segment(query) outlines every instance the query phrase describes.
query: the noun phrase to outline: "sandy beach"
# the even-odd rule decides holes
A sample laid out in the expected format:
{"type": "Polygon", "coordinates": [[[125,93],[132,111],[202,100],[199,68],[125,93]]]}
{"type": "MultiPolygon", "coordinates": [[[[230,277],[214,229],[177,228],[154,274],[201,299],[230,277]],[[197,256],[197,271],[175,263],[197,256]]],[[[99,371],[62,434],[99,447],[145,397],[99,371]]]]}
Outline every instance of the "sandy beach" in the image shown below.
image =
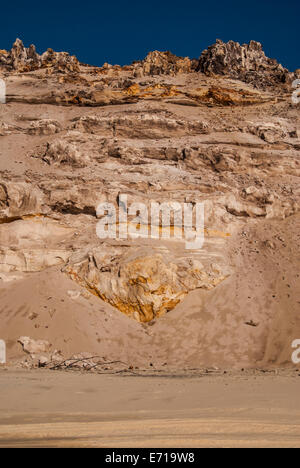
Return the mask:
{"type": "Polygon", "coordinates": [[[215,375],[204,377],[189,377],[119,376],[43,371],[22,371],[8,370],[0,372],[0,447],[184,447],[300,447],[300,379],[297,372],[284,371],[278,375],[257,373],[215,375]]]}

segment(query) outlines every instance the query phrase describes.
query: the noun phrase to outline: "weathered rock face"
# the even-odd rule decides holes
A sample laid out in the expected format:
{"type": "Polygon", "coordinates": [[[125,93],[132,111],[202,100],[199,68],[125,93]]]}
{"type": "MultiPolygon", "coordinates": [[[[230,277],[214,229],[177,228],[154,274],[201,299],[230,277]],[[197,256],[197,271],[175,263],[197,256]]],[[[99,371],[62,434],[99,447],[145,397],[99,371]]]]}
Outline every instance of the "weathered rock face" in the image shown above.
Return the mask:
{"type": "Polygon", "coordinates": [[[71,251],[65,246],[59,246],[60,242],[72,235],[73,230],[66,226],[61,226],[60,224],[45,217],[37,215],[23,216],[20,218],[11,218],[1,226],[0,235],[0,272],[8,273],[13,272],[38,272],[55,265],[64,264],[71,255],[71,251]]]}
{"type": "Polygon", "coordinates": [[[74,144],[61,140],[57,140],[52,143],[48,145],[45,153],[42,158],[46,162],[50,165],[55,164],[69,165],[75,167],[84,167],[89,160],[86,153],[81,153],[74,144]]]}
{"type": "Polygon", "coordinates": [[[115,255],[122,252],[105,253],[105,248],[101,247],[81,256],[77,254],[72,257],[64,270],[74,279],[86,287],[92,292],[130,317],[141,322],[148,322],[159,317],[175,308],[175,306],[183,300],[189,292],[198,288],[209,290],[225,279],[228,274],[217,265],[213,264],[206,268],[198,261],[192,258],[178,259],[173,263],[166,261],[166,255],[156,254],[149,256],[137,256],[132,260],[128,260],[125,256],[115,255]]]}
{"type": "MultiPolygon", "coordinates": [[[[241,45],[233,40],[227,43],[217,40],[217,42],[202,53],[199,60],[176,56],[170,52],[153,51],[148,54],[144,60],[135,62],[130,66],[123,67],[125,71],[130,71],[134,77],[165,75],[175,76],[182,73],[202,72],[208,74],[225,75],[253,84],[257,87],[265,88],[289,83],[299,75],[291,73],[274,59],[267,58],[260,43],[252,41],[248,44],[241,45]]],[[[48,72],[75,73],[80,72],[80,64],[75,56],[71,56],[66,52],[57,52],[49,49],[41,55],[37,53],[34,44],[27,49],[21,40],[17,39],[10,51],[0,50],[0,68],[10,71],[14,70],[20,72],[33,71],[41,68],[50,70],[48,72]]],[[[119,75],[122,67],[105,64],[101,69],[104,74],[119,75]]]]}
{"type": "Polygon", "coordinates": [[[152,75],[175,75],[179,73],[188,73],[192,71],[194,65],[192,61],[187,57],[179,57],[175,55],[168,51],[164,52],[156,51],[151,51],[144,60],[137,65],[135,70],[137,74],[154,76],[152,75]]]}
{"type": "Polygon", "coordinates": [[[30,126],[28,129],[28,134],[31,135],[50,135],[61,132],[61,127],[60,123],[56,120],[50,119],[43,119],[37,121],[31,122],[30,126]]]}
{"type": "Polygon", "coordinates": [[[84,132],[102,135],[107,137],[124,138],[124,137],[146,139],[160,139],[175,136],[194,135],[207,133],[208,129],[208,125],[205,120],[193,121],[191,122],[184,119],[176,119],[172,114],[164,113],[148,113],[143,112],[124,115],[118,115],[106,118],[100,118],[95,115],[75,119],[70,128],[84,132]]]}
{"type": "Polygon", "coordinates": [[[75,56],[71,56],[65,52],[55,52],[51,49],[49,49],[43,54],[41,56],[37,53],[34,45],[30,45],[30,47],[26,48],[21,40],[17,38],[10,52],[4,51],[0,51],[0,67],[9,71],[12,70],[22,72],[33,71],[42,68],[47,68],[57,72],[80,72],[79,63],[75,56]]]}
{"type": "Polygon", "coordinates": [[[75,56],[71,56],[66,52],[56,52],[49,48],[45,53],[41,55],[41,68],[47,68],[52,69],[57,72],[70,72],[75,73],[80,71],[79,62],[75,56]]]}
{"type": "Polygon", "coordinates": [[[18,38],[13,45],[10,54],[11,67],[15,70],[22,71],[27,71],[36,69],[40,67],[40,58],[37,53],[34,45],[30,45],[30,48],[25,48],[23,42],[18,38]]]}
{"type": "Polygon", "coordinates": [[[45,246],[41,249],[37,249],[32,246],[28,249],[23,248],[18,251],[7,248],[0,248],[0,272],[9,273],[19,272],[26,273],[40,272],[51,267],[63,264],[67,261],[70,255],[70,252],[59,250],[47,249],[45,246]]]}
{"type": "Polygon", "coordinates": [[[33,189],[31,185],[24,182],[5,182],[4,180],[0,181],[0,223],[8,222],[10,219],[19,218],[28,215],[41,213],[43,194],[37,189],[33,189]]]}
{"type": "Polygon", "coordinates": [[[285,83],[291,79],[291,73],[286,69],[275,60],[267,57],[264,52],[260,43],[252,41],[248,44],[241,45],[233,40],[226,43],[218,39],[215,44],[211,46],[201,54],[197,70],[204,73],[209,74],[225,75],[253,84],[258,87],[266,87],[285,83]]]}

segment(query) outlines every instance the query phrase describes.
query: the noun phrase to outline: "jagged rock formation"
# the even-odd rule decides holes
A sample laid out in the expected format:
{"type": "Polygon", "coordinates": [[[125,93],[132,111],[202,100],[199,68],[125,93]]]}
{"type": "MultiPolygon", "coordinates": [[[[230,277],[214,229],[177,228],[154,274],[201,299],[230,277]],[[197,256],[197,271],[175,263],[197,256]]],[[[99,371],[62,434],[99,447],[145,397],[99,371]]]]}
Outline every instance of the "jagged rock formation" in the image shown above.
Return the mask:
{"type": "MultiPolygon", "coordinates": [[[[234,364],[253,365],[260,361],[285,363],[294,330],[300,331],[298,316],[300,171],[299,161],[300,141],[299,105],[292,102],[291,76],[275,62],[265,57],[259,44],[253,42],[246,46],[218,43],[202,54],[199,63],[164,52],[152,52],[144,60],[125,67],[106,65],[101,68],[86,66],[66,54],[49,51],[39,57],[33,46],[27,49],[18,40],[10,52],[0,51],[0,67],[7,84],[7,107],[0,106],[0,241],[1,337],[14,342],[21,336],[47,339],[63,352],[70,352],[69,344],[58,330],[67,326],[73,352],[92,351],[97,355],[111,355],[118,360],[125,351],[129,363],[143,362],[144,355],[180,366],[234,364]],[[150,233],[150,215],[153,203],[191,203],[195,215],[195,203],[203,202],[205,210],[204,246],[191,251],[187,249],[182,229],[171,212],[171,237],[158,239],[150,233]],[[97,209],[99,203],[117,203],[123,193],[128,197],[127,222],[117,221],[117,231],[127,226],[128,238],[98,239],[97,227],[102,218],[97,209]],[[148,214],[142,218],[131,206],[140,207],[142,202],[148,214]],[[282,343],[283,350],[275,350],[270,340],[282,343]],[[47,308],[52,300],[56,306],[47,308]]],[[[167,231],[162,218],[155,224],[161,236],[167,231]]]]}
{"type": "MultiPolygon", "coordinates": [[[[175,76],[179,74],[187,74],[196,71],[212,75],[225,75],[252,84],[256,87],[265,88],[289,83],[298,76],[297,71],[293,74],[273,59],[268,58],[263,51],[262,46],[259,42],[252,41],[248,44],[241,45],[233,40],[226,43],[219,40],[202,53],[199,60],[186,57],[179,57],[169,52],[153,51],[148,54],[144,60],[135,62],[131,65],[123,67],[106,64],[99,70],[103,75],[118,76],[123,71],[129,71],[133,78],[161,75],[175,76]]],[[[54,52],[51,48],[39,56],[34,45],[26,48],[21,40],[17,39],[13,45],[11,51],[0,50],[0,70],[24,72],[42,69],[47,69],[51,72],[72,73],[76,74],[80,72],[80,65],[76,57],[72,56],[65,52],[54,52]]],[[[135,88],[130,87],[131,91],[135,88]]]]}
{"type": "Polygon", "coordinates": [[[30,45],[30,47],[26,48],[21,40],[17,38],[10,52],[4,51],[0,51],[0,68],[10,71],[24,72],[33,71],[42,68],[47,68],[56,72],[80,72],[79,63],[75,56],[71,56],[65,52],[54,52],[51,48],[41,55],[38,54],[34,45],[30,45]]]}
{"type": "Polygon", "coordinates": [[[135,71],[135,76],[139,76],[148,75],[152,76],[155,75],[175,75],[179,73],[188,73],[192,71],[194,66],[194,62],[187,57],[183,58],[177,56],[168,51],[164,52],[156,51],[151,51],[142,62],[137,62],[134,67],[135,71]]]}
{"type": "Polygon", "coordinates": [[[201,54],[197,70],[204,73],[209,74],[225,75],[253,84],[257,87],[265,87],[287,83],[292,77],[288,70],[281,65],[274,59],[267,58],[263,51],[262,46],[259,42],[252,41],[248,44],[241,45],[233,40],[226,43],[218,39],[215,44],[211,46],[201,54]]]}

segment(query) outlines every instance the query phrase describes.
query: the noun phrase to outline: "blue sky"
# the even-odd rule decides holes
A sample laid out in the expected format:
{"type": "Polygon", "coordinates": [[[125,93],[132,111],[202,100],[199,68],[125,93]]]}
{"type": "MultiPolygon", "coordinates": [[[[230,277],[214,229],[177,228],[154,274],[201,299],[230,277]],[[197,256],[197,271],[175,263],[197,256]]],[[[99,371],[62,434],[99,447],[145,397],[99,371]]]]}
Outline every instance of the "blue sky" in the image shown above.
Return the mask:
{"type": "Polygon", "coordinates": [[[127,1],[94,1],[86,0],[82,2],[60,1],[54,0],[50,2],[36,1],[27,2],[15,0],[1,2],[0,49],[10,49],[16,37],[20,37],[27,46],[34,43],[40,53],[50,47],[58,51],[64,50],[76,55],[82,62],[99,65],[105,62],[123,65],[144,57],[151,50],[169,50],[177,55],[198,57],[205,48],[215,42],[217,37],[225,41],[232,39],[241,43],[248,42],[252,39],[262,42],[267,55],[276,59],[291,70],[300,69],[300,0],[285,0],[284,2],[275,0],[227,1],[175,0],[127,1]]]}

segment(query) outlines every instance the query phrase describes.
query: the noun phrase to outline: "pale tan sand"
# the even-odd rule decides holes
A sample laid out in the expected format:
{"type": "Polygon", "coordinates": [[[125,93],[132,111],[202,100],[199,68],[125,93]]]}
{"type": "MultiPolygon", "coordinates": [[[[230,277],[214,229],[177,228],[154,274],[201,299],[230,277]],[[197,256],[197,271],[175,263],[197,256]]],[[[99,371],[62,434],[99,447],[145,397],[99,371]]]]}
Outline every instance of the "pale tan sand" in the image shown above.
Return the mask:
{"type": "Polygon", "coordinates": [[[297,372],[284,372],[278,375],[225,375],[191,378],[128,377],[42,371],[9,371],[0,371],[0,447],[189,447],[300,447],[300,379],[297,372]]]}

